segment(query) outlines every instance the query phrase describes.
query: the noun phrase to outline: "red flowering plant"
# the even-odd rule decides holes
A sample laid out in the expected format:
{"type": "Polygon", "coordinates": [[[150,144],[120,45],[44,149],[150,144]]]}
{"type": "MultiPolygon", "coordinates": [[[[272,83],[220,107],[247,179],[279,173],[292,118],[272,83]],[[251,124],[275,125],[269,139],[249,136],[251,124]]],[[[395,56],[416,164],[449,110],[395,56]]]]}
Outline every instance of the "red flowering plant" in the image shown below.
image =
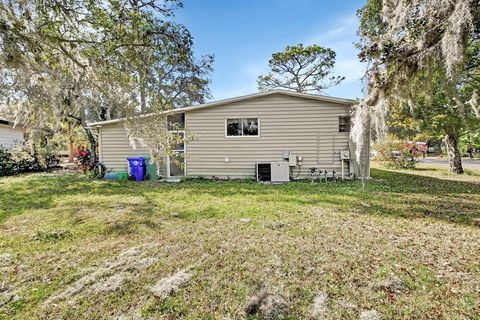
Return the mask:
{"type": "Polygon", "coordinates": [[[421,152],[417,148],[415,144],[410,142],[400,140],[396,137],[392,135],[389,135],[384,138],[376,142],[374,146],[374,150],[378,153],[376,159],[383,162],[386,166],[395,168],[400,169],[410,169],[415,168],[417,161],[416,159],[421,156],[421,152]]]}

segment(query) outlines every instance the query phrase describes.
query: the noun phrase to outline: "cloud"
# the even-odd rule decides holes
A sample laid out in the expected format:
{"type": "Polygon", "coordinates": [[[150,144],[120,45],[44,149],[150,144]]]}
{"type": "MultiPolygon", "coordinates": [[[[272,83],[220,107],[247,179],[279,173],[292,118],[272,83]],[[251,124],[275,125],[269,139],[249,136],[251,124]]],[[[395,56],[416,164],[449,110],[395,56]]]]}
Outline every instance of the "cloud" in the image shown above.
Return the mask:
{"type": "Polygon", "coordinates": [[[321,43],[328,42],[326,43],[345,42],[340,40],[350,40],[355,41],[356,37],[356,33],[358,26],[358,18],[354,15],[349,15],[339,18],[330,20],[329,22],[325,23],[318,28],[320,29],[327,28],[323,31],[312,35],[306,39],[306,43],[310,44],[317,43],[321,43]]]}
{"type": "MultiPolygon", "coordinates": [[[[358,51],[355,47],[354,43],[359,40],[357,34],[358,24],[358,18],[354,15],[346,15],[348,16],[335,17],[315,27],[315,32],[312,31],[309,36],[306,30],[306,36],[290,43],[303,43],[306,45],[316,44],[333,49],[337,53],[335,66],[333,74],[338,75],[345,76],[345,80],[337,86],[326,90],[326,93],[333,96],[338,96],[348,98],[355,98],[362,95],[361,91],[362,87],[361,79],[365,73],[366,66],[359,62],[357,55],[358,51]]],[[[229,68],[230,75],[222,75],[220,79],[224,77],[229,79],[228,83],[222,82],[216,80],[216,90],[213,98],[215,100],[253,93],[258,91],[257,84],[257,76],[268,72],[268,67],[267,63],[271,53],[266,55],[251,57],[244,62],[229,68]],[[230,76],[234,73],[234,77],[230,76]]]]}

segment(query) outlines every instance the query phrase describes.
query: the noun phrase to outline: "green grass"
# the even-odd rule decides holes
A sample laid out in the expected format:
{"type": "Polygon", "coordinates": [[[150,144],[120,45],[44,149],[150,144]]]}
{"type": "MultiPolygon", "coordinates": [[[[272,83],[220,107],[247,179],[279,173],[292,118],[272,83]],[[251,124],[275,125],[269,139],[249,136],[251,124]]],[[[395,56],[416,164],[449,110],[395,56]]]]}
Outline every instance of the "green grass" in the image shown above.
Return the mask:
{"type": "Polygon", "coordinates": [[[357,318],[361,309],[375,309],[386,318],[421,319],[478,319],[480,308],[480,227],[480,172],[472,171],[461,177],[449,175],[442,168],[422,167],[416,170],[394,172],[379,168],[373,170],[373,178],[363,188],[360,181],[331,183],[296,182],[283,185],[263,185],[247,181],[188,181],[176,184],[94,181],[77,174],[37,174],[0,178],[0,278],[0,318],[110,318],[122,315],[172,319],[244,318],[243,309],[248,299],[262,289],[282,296],[288,304],[288,319],[310,317],[313,297],[320,291],[326,291],[330,297],[325,319],[357,318]],[[114,268],[131,274],[115,291],[96,292],[93,283],[103,281],[108,275],[99,276],[66,299],[49,300],[93,272],[122,259],[122,252],[139,246],[142,257],[153,258],[154,263],[137,268],[127,262],[114,268]],[[157,281],[187,268],[195,275],[186,285],[165,300],[158,300],[148,291],[157,281]],[[407,288],[394,294],[375,288],[376,284],[393,277],[401,278],[407,288]],[[14,261],[2,263],[1,255],[14,261]]]}

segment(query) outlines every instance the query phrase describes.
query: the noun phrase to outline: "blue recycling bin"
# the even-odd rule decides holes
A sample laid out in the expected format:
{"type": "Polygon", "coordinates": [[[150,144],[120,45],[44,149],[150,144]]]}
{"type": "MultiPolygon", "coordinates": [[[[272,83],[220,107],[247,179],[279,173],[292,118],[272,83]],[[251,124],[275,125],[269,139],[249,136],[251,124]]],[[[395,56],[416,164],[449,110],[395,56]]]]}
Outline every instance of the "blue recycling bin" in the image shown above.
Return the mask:
{"type": "Polygon", "coordinates": [[[137,181],[142,181],[144,180],[145,172],[145,162],[144,158],[140,157],[131,157],[126,159],[130,162],[129,163],[130,175],[134,177],[136,182],[137,181]]]}

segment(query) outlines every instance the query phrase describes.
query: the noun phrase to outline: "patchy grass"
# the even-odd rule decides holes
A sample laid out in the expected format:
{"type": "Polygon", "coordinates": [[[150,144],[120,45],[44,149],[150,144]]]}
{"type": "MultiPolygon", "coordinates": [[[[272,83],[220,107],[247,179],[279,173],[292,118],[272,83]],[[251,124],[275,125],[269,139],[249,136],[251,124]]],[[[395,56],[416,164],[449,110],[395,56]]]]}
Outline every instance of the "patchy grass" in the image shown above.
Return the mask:
{"type": "Polygon", "coordinates": [[[395,172],[377,168],[363,190],[360,182],[317,183],[299,182],[271,186],[248,182],[189,181],[177,184],[92,181],[80,175],[33,174],[0,179],[0,318],[149,318],[177,319],[258,318],[266,314],[281,316],[289,319],[308,318],[317,313],[316,297],[324,295],[320,314],[324,319],[359,318],[360,314],[378,313],[387,319],[477,319],[480,312],[480,173],[472,172],[459,178],[434,168],[395,172]],[[249,310],[249,303],[258,296],[273,297],[259,302],[259,314],[249,310]],[[160,299],[153,293],[157,285],[173,284],[160,299]],[[185,271],[189,276],[176,281],[185,271]]]}

